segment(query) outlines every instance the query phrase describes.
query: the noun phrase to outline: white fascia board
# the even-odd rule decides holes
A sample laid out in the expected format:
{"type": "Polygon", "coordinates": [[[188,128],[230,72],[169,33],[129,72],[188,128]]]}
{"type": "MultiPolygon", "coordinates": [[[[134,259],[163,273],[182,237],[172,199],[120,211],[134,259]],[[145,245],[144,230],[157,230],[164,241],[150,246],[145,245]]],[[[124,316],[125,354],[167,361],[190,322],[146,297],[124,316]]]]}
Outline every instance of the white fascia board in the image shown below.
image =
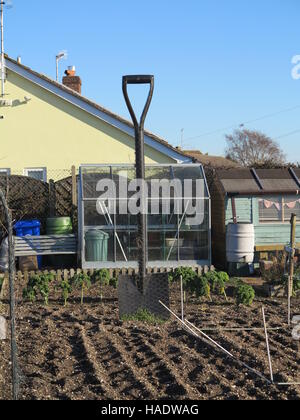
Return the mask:
{"type": "MultiPolygon", "coordinates": [[[[130,127],[126,124],[87,103],[83,100],[69,93],[48,81],[41,78],[27,70],[8,60],[6,60],[5,64],[8,69],[13,72],[39,86],[81,109],[94,116],[134,138],[134,129],[130,127]]],[[[171,149],[157,141],[156,141],[149,136],[145,134],[145,144],[152,148],[169,157],[178,163],[191,163],[192,159],[184,156],[171,149]]]]}

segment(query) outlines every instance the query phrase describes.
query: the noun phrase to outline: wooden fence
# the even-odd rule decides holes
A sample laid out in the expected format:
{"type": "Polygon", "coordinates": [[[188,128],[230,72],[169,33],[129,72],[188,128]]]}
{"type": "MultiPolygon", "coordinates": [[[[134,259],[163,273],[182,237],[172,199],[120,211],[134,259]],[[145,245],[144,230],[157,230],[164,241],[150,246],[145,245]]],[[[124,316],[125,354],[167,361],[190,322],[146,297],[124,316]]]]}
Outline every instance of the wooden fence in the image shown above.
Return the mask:
{"type": "MultiPolygon", "coordinates": [[[[70,176],[64,179],[55,182],[50,180],[48,183],[25,176],[11,175],[12,176],[0,175],[0,187],[4,193],[8,202],[8,205],[12,213],[12,218],[15,222],[26,219],[39,219],[42,223],[42,227],[45,227],[45,222],[48,217],[63,216],[71,217],[76,230],[77,226],[77,186],[78,178],[76,174],[75,166],[70,171],[70,176]]],[[[0,240],[6,235],[6,229],[3,214],[3,209],[0,208],[0,240]]]]}
{"type": "MultiPolygon", "coordinates": [[[[23,272],[19,271],[16,274],[16,289],[22,288],[26,286],[30,277],[35,275],[39,275],[44,274],[44,275],[51,274],[54,276],[54,282],[58,283],[62,280],[69,280],[73,278],[75,274],[84,273],[92,277],[92,276],[96,270],[70,269],[71,270],[64,269],[66,270],[51,270],[23,272]]],[[[0,284],[2,284],[2,288],[0,292],[0,300],[8,299],[9,292],[8,275],[7,273],[3,274],[0,274],[0,284]]],[[[109,272],[111,278],[116,278],[120,275],[129,275],[138,274],[138,269],[129,268],[127,269],[110,269],[109,272]]],[[[147,274],[171,273],[175,270],[171,268],[147,268],[147,274]]],[[[215,268],[212,266],[195,266],[192,267],[197,274],[201,275],[210,271],[214,271],[215,268]]]]}

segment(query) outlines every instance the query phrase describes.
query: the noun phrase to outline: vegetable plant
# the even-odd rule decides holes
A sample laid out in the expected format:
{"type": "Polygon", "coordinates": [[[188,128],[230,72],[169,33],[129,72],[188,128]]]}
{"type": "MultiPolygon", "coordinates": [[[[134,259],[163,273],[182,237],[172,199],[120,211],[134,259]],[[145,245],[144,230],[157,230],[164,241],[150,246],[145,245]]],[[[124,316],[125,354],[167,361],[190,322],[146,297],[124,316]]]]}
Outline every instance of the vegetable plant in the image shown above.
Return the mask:
{"type": "Polygon", "coordinates": [[[224,295],[227,301],[227,297],[225,289],[226,285],[229,281],[229,277],[227,273],[223,272],[209,271],[211,272],[206,273],[205,276],[209,283],[211,287],[211,290],[216,293],[222,295],[224,295]]]}
{"type": "Polygon", "coordinates": [[[30,301],[30,302],[34,302],[39,294],[44,300],[45,305],[48,305],[49,299],[49,294],[50,290],[49,286],[50,282],[52,282],[54,278],[52,275],[35,275],[30,277],[28,283],[27,287],[23,290],[23,298],[30,301]]]}
{"type": "Polygon", "coordinates": [[[196,295],[197,298],[204,297],[208,297],[211,301],[211,288],[208,280],[205,275],[200,277],[195,277],[191,283],[189,285],[189,290],[196,295]]]}
{"type": "Polygon", "coordinates": [[[72,279],[72,284],[74,284],[74,287],[78,289],[81,289],[81,305],[83,305],[84,297],[84,291],[85,289],[89,289],[91,286],[91,277],[84,273],[79,273],[81,274],[76,274],[72,279]]]}
{"type": "Polygon", "coordinates": [[[59,288],[61,289],[63,300],[64,298],[64,306],[66,307],[69,296],[72,291],[72,286],[69,282],[68,280],[62,280],[59,284],[59,288]]]}
{"type": "Polygon", "coordinates": [[[118,287],[118,279],[113,277],[113,278],[110,279],[109,284],[109,285],[115,289],[119,288],[118,287]]]}
{"type": "Polygon", "coordinates": [[[100,269],[102,270],[97,270],[93,273],[93,277],[92,278],[93,282],[99,285],[100,291],[100,296],[102,302],[103,297],[102,292],[102,288],[105,286],[109,286],[110,282],[110,277],[109,270],[105,269],[100,269]]]}
{"type": "Polygon", "coordinates": [[[176,268],[173,273],[169,275],[169,279],[170,283],[175,283],[180,281],[181,275],[183,279],[183,284],[186,285],[193,279],[198,275],[196,273],[192,268],[188,267],[178,267],[180,268],[176,268]]]}
{"type": "Polygon", "coordinates": [[[175,269],[173,273],[169,276],[169,280],[171,284],[179,282],[182,276],[183,284],[184,296],[184,300],[186,303],[186,292],[189,292],[194,293],[194,285],[193,287],[194,282],[197,277],[196,273],[192,268],[188,267],[180,267],[175,269]]]}
{"type": "Polygon", "coordinates": [[[253,302],[255,297],[255,293],[254,288],[246,284],[244,284],[239,286],[238,287],[235,294],[236,298],[236,302],[238,306],[240,305],[251,306],[253,302]]]}

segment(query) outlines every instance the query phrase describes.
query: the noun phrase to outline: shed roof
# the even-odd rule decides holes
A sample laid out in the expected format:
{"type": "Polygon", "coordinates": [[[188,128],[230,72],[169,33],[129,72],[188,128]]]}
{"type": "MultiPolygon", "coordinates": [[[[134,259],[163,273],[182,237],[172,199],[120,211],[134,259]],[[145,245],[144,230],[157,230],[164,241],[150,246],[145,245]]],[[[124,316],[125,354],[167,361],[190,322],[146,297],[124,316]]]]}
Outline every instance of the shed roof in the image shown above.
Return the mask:
{"type": "Polygon", "coordinates": [[[287,168],[285,169],[238,169],[216,170],[216,176],[223,189],[224,193],[231,195],[258,195],[281,194],[300,194],[300,169],[287,168]]]}

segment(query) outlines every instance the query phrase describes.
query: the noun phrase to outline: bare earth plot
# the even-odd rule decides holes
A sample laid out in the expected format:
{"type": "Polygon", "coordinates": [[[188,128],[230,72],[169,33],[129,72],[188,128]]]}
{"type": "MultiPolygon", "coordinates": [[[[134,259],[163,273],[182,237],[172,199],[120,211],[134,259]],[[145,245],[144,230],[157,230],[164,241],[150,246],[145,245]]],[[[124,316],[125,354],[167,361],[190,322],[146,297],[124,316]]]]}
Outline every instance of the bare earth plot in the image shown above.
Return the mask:
{"type": "MultiPolygon", "coordinates": [[[[98,300],[96,289],[90,290],[84,306],[72,300],[65,309],[58,298],[50,302],[49,307],[44,307],[41,302],[34,304],[18,303],[17,323],[20,366],[25,379],[21,389],[21,399],[70,399],[74,400],[91,399],[226,399],[300,399],[300,386],[284,388],[268,384],[233,360],[185,332],[177,322],[172,320],[163,325],[147,325],[133,322],[125,323],[119,321],[116,294],[111,288],[106,288],[103,303],[98,300]]],[[[286,302],[282,300],[257,300],[251,308],[237,308],[232,302],[228,304],[218,298],[212,303],[200,303],[192,299],[187,306],[187,318],[199,326],[208,328],[217,325],[262,327],[261,306],[265,307],[269,327],[277,327],[286,322],[286,302]]],[[[268,377],[269,373],[264,331],[246,331],[206,332],[215,340],[238,358],[268,377]]],[[[276,382],[300,382],[300,351],[297,342],[293,341],[290,330],[284,329],[279,331],[270,331],[270,345],[276,382]]],[[[10,386],[9,343],[0,344],[0,399],[10,398],[11,392],[10,386]]],[[[178,290],[172,290],[172,307],[178,314],[180,310],[178,290]]],[[[293,312],[300,315],[299,300],[293,300],[293,312]]],[[[9,308],[4,305],[1,313],[9,308]]]]}

